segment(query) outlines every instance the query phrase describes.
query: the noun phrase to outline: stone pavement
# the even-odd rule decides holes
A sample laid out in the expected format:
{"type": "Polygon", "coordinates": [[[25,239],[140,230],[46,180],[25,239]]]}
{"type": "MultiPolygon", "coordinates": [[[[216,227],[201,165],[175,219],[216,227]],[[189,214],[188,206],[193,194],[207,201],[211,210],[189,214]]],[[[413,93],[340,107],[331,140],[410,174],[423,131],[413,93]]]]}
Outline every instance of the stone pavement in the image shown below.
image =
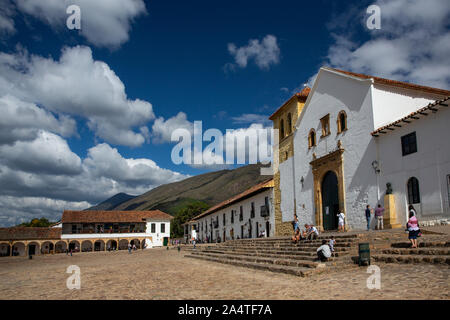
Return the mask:
{"type": "Polygon", "coordinates": [[[449,267],[441,265],[410,265],[378,264],[381,269],[381,290],[368,290],[366,283],[368,276],[367,267],[352,266],[347,269],[332,270],[306,278],[216,263],[184,258],[183,251],[159,249],[150,249],[129,254],[125,251],[111,252],[77,253],[72,257],[64,255],[35,256],[31,261],[22,257],[0,258],[0,299],[186,299],[374,299],[449,299],[449,267]],[[68,265],[78,265],[81,269],[81,290],[69,290],[66,286],[66,280],[70,275],[65,272],[68,265]]]}

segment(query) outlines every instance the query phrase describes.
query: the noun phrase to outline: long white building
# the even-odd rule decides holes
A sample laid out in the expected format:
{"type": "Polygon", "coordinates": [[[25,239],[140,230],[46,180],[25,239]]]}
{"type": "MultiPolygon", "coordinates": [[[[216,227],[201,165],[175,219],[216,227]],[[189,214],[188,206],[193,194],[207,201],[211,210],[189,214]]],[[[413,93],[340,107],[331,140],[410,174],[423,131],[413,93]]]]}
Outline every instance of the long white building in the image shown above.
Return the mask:
{"type": "Polygon", "coordinates": [[[239,194],[210,208],[206,211],[195,217],[185,225],[185,239],[191,240],[191,231],[193,227],[197,231],[198,240],[212,242],[236,239],[256,238],[263,232],[266,237],[273,236],[275,231],[274,226],[273,193],[273,179],[258,184],[239,194]]]}

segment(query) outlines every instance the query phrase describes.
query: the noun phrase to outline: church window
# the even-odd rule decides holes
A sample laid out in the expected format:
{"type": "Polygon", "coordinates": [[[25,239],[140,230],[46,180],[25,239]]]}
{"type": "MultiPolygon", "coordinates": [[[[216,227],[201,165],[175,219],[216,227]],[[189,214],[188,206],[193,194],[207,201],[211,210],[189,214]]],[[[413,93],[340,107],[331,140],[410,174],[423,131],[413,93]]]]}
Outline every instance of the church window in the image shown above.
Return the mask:
{"type": "Polygon", "coordinates": [[[338,116],[337,122],[338,134],[343,132],[347,130],[347,116],[345,112],[346,111],[341,111],[338,115],[338,116]]]}
{"type": "Polygon", "coordinates": [[[314,129],[311,129],[308,137],[308,144],[309,148],[311,148],[315,146],[316,146],[316,134],[314,129]]]}
{"type": "Polygon", "coordinates": [[[329,114],[328,114],[322,118],[321,119],[322,133],[322,137],[328,136],[331,132],[330,133],[329,114]]]}
{"type": "Polygon", "coordinates": [[[284,138],[285,134],[284,127],[284,121],[283,118],[280,122],[280,141],[284,138]]]}
{"type": "Polygon", "coordinates": [[[420,199],[419,182],[417,178],[413,177],[412,177],[408,180],[407,184],[408,198],[408,204],[413,204],[420,203],[420,199]]]}
{"type": "Polygon", "coordinates": [[[292,130],[292,118],[291,113],[288,113],[287,118],[287,133],[288,135],[291,134],[292,130]]]}
{"type": "Polygon", "coordinates": [[[404,156],[417,152],[417,144],[416,133],[414,132],[407,135],[401,137],[402,149],[402,155],[404,156]]]}

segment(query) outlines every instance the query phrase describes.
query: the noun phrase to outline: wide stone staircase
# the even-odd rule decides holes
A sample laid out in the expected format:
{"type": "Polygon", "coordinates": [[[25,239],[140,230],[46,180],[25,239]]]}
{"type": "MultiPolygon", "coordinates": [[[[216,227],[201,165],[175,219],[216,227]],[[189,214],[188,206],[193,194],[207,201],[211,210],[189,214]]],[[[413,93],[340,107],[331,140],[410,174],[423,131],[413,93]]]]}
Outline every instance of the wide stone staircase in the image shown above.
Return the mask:
{"type": "Polygon", "coordinates": [[[390,244],[390,248],[381,249],[374,253],[372,257],[374,261],[378,261],[388,263],[417,263],[440,264],[450,265],[450,241],[439,241],[427,240],[423,242],[420,242],[418,248],[410,248],[411,246],[410,242],[397,242],[390,244]]]}
{"type": "Polygon", "coordinates": [[[316,249],[322,244],[323,239],[329,239],[326,235],[322,235],[316,240],[312,240],[302,241],[297,244],[293,244],[289,238],[273,238],[245,239],[229,241],[219,244],[198,246],[196,249],[190,247],[183,250],[190,252],[185,257],[193,258],[245,267],[276,272],[291,274],[299,276],[306,276],[323,271],[328,267],[337,267],[351,264],[350,256],[357,251],[358,243],[358,237],[355,233],[354,235],[335,235],[335,256],[325,263],[320,263],[317,259],[316,249]]]}

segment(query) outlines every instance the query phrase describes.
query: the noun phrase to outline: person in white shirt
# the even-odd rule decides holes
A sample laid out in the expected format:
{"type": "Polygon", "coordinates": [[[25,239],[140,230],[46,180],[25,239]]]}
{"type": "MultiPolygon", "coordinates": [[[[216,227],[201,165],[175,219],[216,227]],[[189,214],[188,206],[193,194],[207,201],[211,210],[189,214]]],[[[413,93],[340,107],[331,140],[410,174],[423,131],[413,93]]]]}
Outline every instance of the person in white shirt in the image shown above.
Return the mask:
{"type": "Polygon", "coordinates": [[[345,216],[343,212],[341,212],[337,215],[338,217],[338,232],[343,231],[341,232],[345,232],[345,216]]]}
{"type": "Polygon", "coordinates": [[[196,242],[197,236],[196,231],[194,227],[192,227],[191,237],[194,248],[195,250],[196,246],[196,242]]]}
{"type": "Polygon", "coordinates": [[[327,240],[323,240],[322,243],[322,244],[317,250],[318,259],[322,262],[324,262],[328,260],[331,256],[331,251],[329,245],[327,244],[327,240]]]}
{"type": "Polygon", "coordinates": [[[305,237],[307,238],[305,239],[311,239],[309,240],[316,239],[319,235],[319,233],[316,227],[312,225],[305,224],[306,232],[307,232],[305,237]]]}

